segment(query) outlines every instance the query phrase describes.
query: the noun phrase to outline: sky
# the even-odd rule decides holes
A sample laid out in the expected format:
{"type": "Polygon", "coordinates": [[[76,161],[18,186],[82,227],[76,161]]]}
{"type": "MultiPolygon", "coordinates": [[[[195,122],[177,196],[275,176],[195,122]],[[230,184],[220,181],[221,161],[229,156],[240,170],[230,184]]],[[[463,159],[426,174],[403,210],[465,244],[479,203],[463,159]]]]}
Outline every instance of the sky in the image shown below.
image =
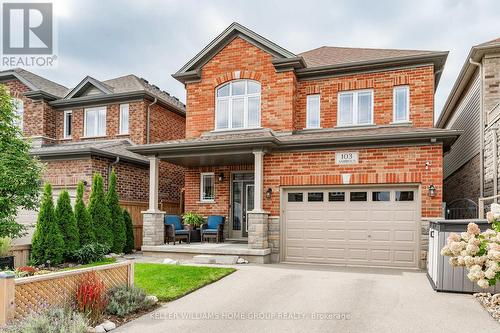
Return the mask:
{"type": "Polygon", "coordinates": [[[292,52],[297,53],[323,46],[415,49],[450,51],[436,94],[435,113],[439,114],[462,66],[472,46],[500,37],[500,0],[434,0],[320,1],[234,0],[230,1],[150,0],[54,0],[54,6],[58,45],[58,68],[32,70],[36,73],[69,87],[73,87],[87,75],[103,80],[132,73],[141,77],[185,101],[185,87],[171,76],[228,26],[234,21],[238,22],[292,52]]]}

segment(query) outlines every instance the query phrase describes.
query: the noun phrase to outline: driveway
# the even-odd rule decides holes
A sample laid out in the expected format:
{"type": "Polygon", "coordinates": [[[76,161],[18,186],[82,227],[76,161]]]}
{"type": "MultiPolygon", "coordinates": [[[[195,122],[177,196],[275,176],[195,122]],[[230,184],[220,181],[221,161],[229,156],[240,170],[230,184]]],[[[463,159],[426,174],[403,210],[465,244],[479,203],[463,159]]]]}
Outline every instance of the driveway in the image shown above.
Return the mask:
{"type": "Polygon", "coordinates": [[[145,333],[162,332],[359,332],[440,332],[499,332],[500,327],[470,295],[443,293],[437,293],[432,290],[424,273],[417,271],[406,271],[386,269],[343,268],[277,264],[273,265],[252,265],[238,266],[239,270],[217,282],[164,306],[152,314],[142,317],[119,328],[115,332],[145,333]]]}

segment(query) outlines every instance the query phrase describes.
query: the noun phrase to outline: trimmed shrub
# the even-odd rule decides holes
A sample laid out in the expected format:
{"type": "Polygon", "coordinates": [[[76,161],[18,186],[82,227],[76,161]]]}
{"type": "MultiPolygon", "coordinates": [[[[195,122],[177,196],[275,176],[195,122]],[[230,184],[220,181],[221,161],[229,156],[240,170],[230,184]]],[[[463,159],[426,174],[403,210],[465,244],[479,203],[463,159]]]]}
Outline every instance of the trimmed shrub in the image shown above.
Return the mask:
{"type": "Polygon", "coordinates": [[[70,308],[50,308],[39,314],[33,314],[14,325],[6,327],[4,332],[9,333],[48,333],[46,332],[55,333],[86,333],[89,325],[88,321],[84,314],[72,311],[70,308]]]}
{"type": "Polygon", "coordinates": [[[133,287],[129,288],[129,287],[127,285],[115,287],[109,290],[108,295],[108,304],[106,310],[107,313],[121,317],[152,305],[152,303],[146,300],[146,293],[142,289],[133,287]]]}
{"type": "Polygon", "coordinates": [[[103,186],[103,179],[100,173],[96,173],[93,178],[93,182],[90,197],[88,209],[91,219],[96,240],[98,243],[105,244],[111,249],[113,245],[113,235],[111,227],[111,216],[107,205],[106,204],[105,196],[103,186]]]}
{"type": "Polygon", "coordinates": [[[121,208],[119,204],[119,196],[117,192],[116,186],[117,178],[116,174],[113,169],[110,175],[108,190],[106,198],[106,202],[111,215],[111,228],[113,235],[113,243],[111,251],[115,253],[123,253],[125,247],[126,241],[126,230],[124,222],[123,213],[121,208]]]}
{"type": "Polygon", "coordinates": [[[55,216],[64,241],[64,255],[66,260],[70,260],[74,251],[78,249],[80,244],[79,239],[79,234],[77,225],[76,221],[71,204],[70,197],[68,191],[65,190],[60,193],[57,203],[55,211],[55,216]]]}
{"type": "Polygon", "coordinates": [[[103,260],[105,255],[110,252],[110,248],[106,244],[94,243],[89,243],[91,244],[86,244],[77,250],[73,252],[73,257],[78,263],[83,264],[87,264],[103,260]]]}
{"type": "Polygon", "coordinates": [[[64,256],[64,241],[55,217],[54,207],[52,195],[52,188],[50,184],[46,183],[37,222],[36,227],[32,241],[32,258],[33,262],[39,265],[46,264],[56,265],[62,263],[64,256]]]}
{"type": "Polygon", "coordinates": [[[77,189],[77,196],[75,206],[75,217],[79,233],[79,238],[81,246],[82,245],[93,243],[96,241],[94,233],[92,226],[91,218],[89,213],[85,206],[83,198],[84,190],[84,185],[83,181],[79,181],[77,189]]]}
{"type": "Polygon", "coordinates": [[[124,209],[123,208],[124,225],[125,223],[126,231],[126,243],[124,251],[126,253],[132,253],[135,247],[134,231],[132,219],[128,211],[124,209]]]}

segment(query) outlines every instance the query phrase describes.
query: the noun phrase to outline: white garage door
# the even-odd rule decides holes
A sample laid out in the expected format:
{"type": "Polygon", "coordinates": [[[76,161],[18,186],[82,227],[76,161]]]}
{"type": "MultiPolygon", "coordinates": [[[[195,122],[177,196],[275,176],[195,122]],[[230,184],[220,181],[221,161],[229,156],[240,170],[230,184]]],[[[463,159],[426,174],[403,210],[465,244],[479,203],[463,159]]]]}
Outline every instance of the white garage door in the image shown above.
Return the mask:
{"type": "MultiPolygon", "coordinates": [[[[17,214],[16,219],[17,222],[26,226],[27,230],[26,229],[27,234],[24,236],[13,240],[13,245],[19,245],[30,244],[32,239],[35,228],[38,216],[38,210],[30,210],[20,209],[17,214]]],[[[70,195],[71,202],[73,206],[76,200],[76,189],[72,188],[67,189],[70,195]]],[[[56,203],[59,195],[62,190],[60,189],[53,189],[53,194],[54,206],[56,203]]]]}
{"type": "Polygon", "coordinates": [[[406,267],[418,267],[418,206],[417,190],[413,188],[339,188],[299,189],[287,189],[284,193],[284,260],[290,262],[326,263],[352,265],[406,267]]]}

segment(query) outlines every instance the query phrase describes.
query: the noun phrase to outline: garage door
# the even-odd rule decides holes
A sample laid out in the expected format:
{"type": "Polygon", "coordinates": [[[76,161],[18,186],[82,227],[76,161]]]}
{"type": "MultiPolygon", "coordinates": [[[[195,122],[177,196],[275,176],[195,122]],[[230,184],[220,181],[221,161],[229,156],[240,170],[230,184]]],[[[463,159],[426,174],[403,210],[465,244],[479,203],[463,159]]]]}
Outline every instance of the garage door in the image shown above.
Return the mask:
{"type": "Polygon", "coordinates": [[[418,212],[417,191],[413,188],[341,188],[299,189],[287,189],[284,193],[284,260],[290,262],[326,263],[352,265],[406,267],[418,267],[418,212]]]}
{"type": "MultiPolygon", "coordinates": [[[[16,220],[17,222],[26,226],[27,227],[26,234],[22,237],[14,239],[13,242],[14,245],[21,245],[30,244],[32,239],[36,224],[38,216],[38,210],[31,210],[19,209],[17,213],[16,220]]],[[[76,189],[72,188],[67,189],[70,195],[72,205],[74,205],[76,198],[76,189]]],[[[62,189],[53,189],[53,194],[54,206],[56,203],[59,195],[62,189]]]]}

